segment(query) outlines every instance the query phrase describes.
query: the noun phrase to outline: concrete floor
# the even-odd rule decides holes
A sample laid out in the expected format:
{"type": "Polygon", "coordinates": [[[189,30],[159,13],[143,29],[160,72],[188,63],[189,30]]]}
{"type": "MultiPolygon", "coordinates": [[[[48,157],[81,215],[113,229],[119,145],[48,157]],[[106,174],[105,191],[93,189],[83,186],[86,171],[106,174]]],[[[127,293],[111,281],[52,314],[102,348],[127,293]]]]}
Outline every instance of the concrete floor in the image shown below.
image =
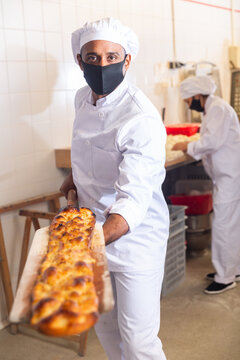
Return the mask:
{"type": "MultiPolygon", "coordinates": [[[[240,284],[234,289],[222,294],[213,296],[206,295],[201,291],[210,283],[203,278],[207,272],[212,271],[210,255],[208,250],[203,256],[194,258],[187,257],[186,279],[178,288],[169,295],[163,298],[161,304],[161,328],[160,335],[166,355],[168,360],[240,360],[240,284]]],[[[8,328],[0,331],[0,360],[75,360],[79,359],[77,352],[77,342],[67,342],[59,344],[47,342],[45,338],[34,335],[29,336],[29,329],[21,328],[21,333],[10,336],[8,328]]],[[[89,333],[85,360],[103,360],[107,359],[92,329],[89,333]]]]}

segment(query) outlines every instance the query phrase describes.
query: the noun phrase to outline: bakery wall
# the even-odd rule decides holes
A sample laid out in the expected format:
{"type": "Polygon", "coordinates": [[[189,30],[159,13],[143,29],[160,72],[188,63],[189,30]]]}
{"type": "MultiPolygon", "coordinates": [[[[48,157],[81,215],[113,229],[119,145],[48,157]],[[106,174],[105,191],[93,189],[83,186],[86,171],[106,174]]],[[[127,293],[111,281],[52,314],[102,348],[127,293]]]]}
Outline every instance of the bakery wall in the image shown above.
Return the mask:
{"type": "MultiPolygon", "coordinates": [[[[54,148],[70,146],[72,126],[74,116],[73,101],[76,90],[85,84],[84,78],[72,58],[70,42],[71,32],[86,22],[107,16],[116,17],[135,30],[140,40],[140,49],[139,54],[128,75],[149,97],[160,111],[164,104],[166,94],[162,93],[156,85],[158,81],[157,70],[160,64],[164,66],[173,59],[171,0],[4,0],[0,0],[0,149],[0,206],[13,202],[49,192],[58,190],[66,174],[55,167],[54,148]]],[[[175,26],[176,60],[184,62],[207,60],[216,63],[220,70],[224,98],[228,100],[230,92],[230,75],[228,63],[228,47],[231,43],[231,23],[230,0],[218,0],[198,1],[175,0],[175,26]]],[[[13,288],[15,290],[19,262],[19,256],[24,227],[24,219],[19,217],[16,211],[1,216],[13,288]]],[[[236,44],[240,46],[240,0],[236,0],[235,25],[236,44]]],[[[169,82],[168,107],[176,107],[175,85],[169,82]]],[[[4,295],[0,300],[0,320],[3,324],[7,317],[4,295]]],[[[31,207],[36,210],[46,210],[45,205],[31,207]]]]}

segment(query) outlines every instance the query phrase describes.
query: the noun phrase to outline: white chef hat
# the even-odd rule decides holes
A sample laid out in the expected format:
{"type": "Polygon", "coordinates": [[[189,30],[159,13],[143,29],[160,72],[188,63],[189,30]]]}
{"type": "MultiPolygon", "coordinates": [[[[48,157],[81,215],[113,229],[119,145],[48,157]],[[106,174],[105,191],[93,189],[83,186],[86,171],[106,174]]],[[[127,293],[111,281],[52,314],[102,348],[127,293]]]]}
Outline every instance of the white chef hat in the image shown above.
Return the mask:
{"type": "Polygon", "coordinates": [[[186,79],[181,82],[180,87],[180,92],[182,99],[186,99],[199,94],[205,95],[209,95],[214,93],[216,89],[216,87],[215,83],[210,77],[206,76],[194,76],[186,79]]]}
{"type": "Polygon", "coordinates": [[[138,51],[139,44],[137,36],[131,29],[125,26],[118,20],[111,18],[104,18],[97,21],[92,22],[88,22],[81,28],[72,33],[72,49],[75,61],[78,63],[77,58],[77,54],[80,54],[81,49],[83,45],[91,41],[96,40],[104,40],[113,42],[121,45],[125,50],[127,54],[131,54],[133,60],[136,56],[138,51]]]}

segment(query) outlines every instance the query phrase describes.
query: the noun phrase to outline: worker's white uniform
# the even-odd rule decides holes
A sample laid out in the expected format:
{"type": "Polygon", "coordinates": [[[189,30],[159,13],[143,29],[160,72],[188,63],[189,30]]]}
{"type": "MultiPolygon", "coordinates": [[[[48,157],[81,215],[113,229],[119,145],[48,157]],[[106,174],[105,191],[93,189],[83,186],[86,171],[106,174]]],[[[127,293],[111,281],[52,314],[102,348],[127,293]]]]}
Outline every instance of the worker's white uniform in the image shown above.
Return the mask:
{"type": "Polygon", "coordinates": [[[198,160],[202,159],[205,170],[211,178],[213,182],[213,197],[214,211],[212,227],[212,261],[216,271],[215,280],[217,282],[226,284],[234,281],[235,275],[240,274],[240,171],[240,129],[239,120],[236,113],[233,108],[222,99],[216,96],[210,95],[207,99],[205,106],[205,114],[202,119],[202,124],[200,132],[201,136],[199,141],[188,144],[188,154],[198,160]]]}
{"type": "Polygon", "coordinates": [[[160,340],[157,336],[160,323],[160,292],[163,275],[169,224],[169,213],[161,189],[165,176],[165,148],[166,134],[164,126],[156,109],[140,90],[128,84],[126,78],[111,94],[97,101],[96,106],[93,105],[91,89],[87,86],[77,92],[75,102],[76,116],[74,124],[72,146],[72,164],[73,176],[81,206],[87,206],[95,212],[98,221],[104,223],[107,212],[120,214],[127,222],[130,229],[128,233],[106,247],[109,267],[111,274],[116,297],[115,309],[111,312],[101,316],[96,329],[103,346],[110,360],[124,359],[128,360],[147,359],[158,360],[165,359],[160,340]],[[116,315],[118,319],[118,324],[113,324],[112,319],[116,315]],[[118,326],[113,332],[113,326],[118,326]],[[146,313],[149,318],[147,322],[146,313]],[[119,347],[114,346],[119,343],[119,347]]]}

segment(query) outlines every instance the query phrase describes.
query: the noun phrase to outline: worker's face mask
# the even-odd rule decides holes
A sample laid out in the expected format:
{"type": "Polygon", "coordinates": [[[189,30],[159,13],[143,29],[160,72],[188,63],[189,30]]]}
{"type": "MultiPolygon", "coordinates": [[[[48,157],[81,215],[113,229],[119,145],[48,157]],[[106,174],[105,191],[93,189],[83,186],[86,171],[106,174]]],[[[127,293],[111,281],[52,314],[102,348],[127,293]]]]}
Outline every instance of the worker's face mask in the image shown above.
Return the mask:
{"type": "Polygon", "coordinates": [[[197,112],[202,112],[204,111],[204,107],[201,106],[201,103],[199,99],[198,100],[193,98],[192,101],[192,102],[189,108],[192,110],[199,111],[197,112]]]}
{"type": "Polygon", "coordinates": [[[104,95],[109,94],[123,81],[124,77],[123,72],[123,68],[125,61],[126,56],[122,62],[116,63],[110,65],[104,66],[89,64],[82,61],[83,70],[86,81],[90,87],[96,94],[100,95],[104,95]]]}

